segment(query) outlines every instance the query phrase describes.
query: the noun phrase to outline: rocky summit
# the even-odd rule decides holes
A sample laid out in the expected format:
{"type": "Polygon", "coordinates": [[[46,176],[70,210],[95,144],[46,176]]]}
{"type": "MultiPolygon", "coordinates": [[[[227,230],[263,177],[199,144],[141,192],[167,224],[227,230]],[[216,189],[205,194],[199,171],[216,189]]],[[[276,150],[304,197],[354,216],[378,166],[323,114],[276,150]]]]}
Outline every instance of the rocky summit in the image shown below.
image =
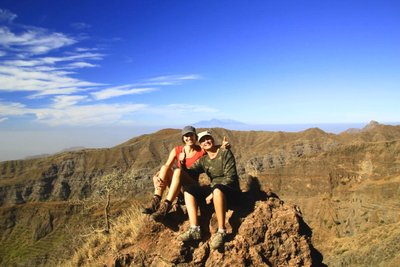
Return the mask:
{"type": "Polygon", "coordinates": [[[179,211],[179,207],[174,211],[169,213],[165,221],[161,224],[148,219],[132,246],[123,249],[118,257],[109,259],[107,266],[241,266],[323,266],[321,255],[314,248],[311,243],[311,229],[305,224],[299,211],[296,207],[287,205],[273,193],[256,192],[252,191],[242,198],[243,205],[236,207],[231,207],[228,213],[228,232],[227,241],[222,249],[216,250],[210,249],[210,238],[217,228],[216,218],[209,207],[202,207],[200,221],[203,237],[201,241],[194,241],[186,243],[177,240],[177,233],[181,233],[189,227],[188,221],[181,223],[185,217],[179,211]],[[258,199],[253,198],[258,195],[258,199]]]}
{"type": "Polygon", "coordinates": [[[244,193],[248,179],[258,180],[260,192],[267,192],[265,196],[243,203],[253,203],[230,211],[230,234],[223,250],[216,252],[209,249],[209,239],[213,232],[215,220],[211,214],[208,222],[203,222],[203,228],[207,230],[202,240],[196,244],[182,244],[175,240],[176,235],[188,227],[184,215],[175,213],[163,224],[147,221],[129,242],[123,240],[111,250],[106,248],[116,241],[109,239],[123,213],[135,202],[146,202],[151,198],[152,177],[166,159],[170,150],[180,143],[180,129],[165,129],[152,134],[139,136],[115,147],[104,149],[84,149],[77,151],[69,151],[46,157],[15,161],[0,162],[0,264],[4,266],[60,266],[84,245],[95,248],[99,248],[99,239],[92,243],[86,241],[87,236],[104,226],[104,210],[109,209],[108,215],[111,223],[106,244],[96,257],[92,252],[81,255],[75,265],[88,265],[100,257],[109,265],[140,264],[144,266],[220,266],[324,266],[400,266],[400,147],[400,127],[372,122],[362,129],[350,129],[340,134],[330,134],[316,128],[298,132],[234,131],[218,128],[211,129],[218,143],[225,135],[232,144],[244,193]],[[111,198],[106,207],[107,193],[111,198]]]}

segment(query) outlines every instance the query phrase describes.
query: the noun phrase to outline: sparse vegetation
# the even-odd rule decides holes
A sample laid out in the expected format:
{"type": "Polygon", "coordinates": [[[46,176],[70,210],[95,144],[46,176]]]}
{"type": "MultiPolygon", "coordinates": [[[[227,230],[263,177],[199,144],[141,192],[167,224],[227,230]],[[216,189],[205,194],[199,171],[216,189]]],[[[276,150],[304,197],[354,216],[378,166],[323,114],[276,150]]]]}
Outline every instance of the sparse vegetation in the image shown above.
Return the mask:
{"type": "Polygon", "coordinates": [[[78,248],[72,258],[70,262],[64,262],[63,265],[68,266],[103,266],[105,260],[104,255],[117,256],[119,252],[122,248],[133,244],[133,241],[138,232],[143,226],[145,216],[140,212],[139,205],[135,204],[131,208],[127,209],[124,213],[113,221],[111,221],[111,227],[109,233],[103,232],[93,232],[89,235],[82,237],[84,242],[82,247],[78,248]]]}

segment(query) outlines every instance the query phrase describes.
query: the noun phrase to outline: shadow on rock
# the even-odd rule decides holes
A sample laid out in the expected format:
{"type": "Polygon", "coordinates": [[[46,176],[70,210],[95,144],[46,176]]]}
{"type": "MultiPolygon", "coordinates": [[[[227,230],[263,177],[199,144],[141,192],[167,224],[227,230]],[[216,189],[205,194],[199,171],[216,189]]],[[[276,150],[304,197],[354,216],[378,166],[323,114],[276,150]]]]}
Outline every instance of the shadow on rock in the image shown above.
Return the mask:
{"type": "MultiPolygon", "coordinates": [[[[311,254],[313,265],[311,266],[318,267],[327,267],[327,265],[323,263],[323,256],[311,243],[310,245],[311,254]]],[[[303,218],[299,216],[300,232],[301,235],[308,236],[311,240],[313,232],[311,228],[304,222],[303,218]]]]}
{"type": "MultiPolygon", "coordinates": [[[[186,213],[171,212],[162,224],[149,220],[143,227],[133,243],[134,245],[119,253],[126,256],[122,259],[131,259],[130,265],[138,266],[173,266],[177,265],[186,266],[263,266],[267,265],[272,266],[327,266],[323,263],[323,256],[314,247],[311,242],[312,230],[304,221],[299,208],[286,204],[274,193],[268,190],[263,191],[257,177],[249,177],[246,189],[240,196],[239,205],[230,205],[226,216],[228,233],[226,242],[220,250],[211,250],[210,245],[210,238],[217,228],[217,220],[212,205],[200,205],[199,223],[202,230],[202,241],[185,243],[177,240],[178,235],[189,228],[186,213]]],[[[121,266],[126,266],[121,259],[121,266]]]]}

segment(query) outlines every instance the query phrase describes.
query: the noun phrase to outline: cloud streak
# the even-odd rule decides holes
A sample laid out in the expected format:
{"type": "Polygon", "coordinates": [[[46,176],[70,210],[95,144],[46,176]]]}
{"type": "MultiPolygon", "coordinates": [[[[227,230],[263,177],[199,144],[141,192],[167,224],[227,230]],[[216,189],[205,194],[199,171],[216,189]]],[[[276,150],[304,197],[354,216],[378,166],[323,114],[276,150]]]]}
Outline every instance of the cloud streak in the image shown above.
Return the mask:
{"type": "Polygon", "coordinates": [[[100,125],[119,124],[120,120],[124,118],[128,114],[132,114],[145,108],[148,105],[142,104],[98,104],[94,105],[65,106],[61,109],[41,109],[36,111],[35,115],[39,122],[52,126],[68,125],[69,126],[89,126],[100,125]]]}
{"type": "Polygon", "coordinates": [[[90,94],[97,100],[101,100],[127,95],[131,95],[142,94],[152,92],[157,90],[154,88],[137,88],[136,89],[134,85],[123,85],[125,86],[121,86],[109,88],[96,92],[90,94]]]}
{"type": "Polygon", "coordinates": [[[14,102],[0,102],[0,117],[16,116],[20,116],[25,115],[31,113],[27,107],[23,104],[14,102]]]}
{"type": "Polygon", "coordinates": [[[92,61],[98,61],[104,58],[103,54],[96,52],[97,49],[91,48],[77,48],[69,52],[56,56],[45,56],[51,52],[59,52],[78,43],[78,39],[60,32],[52,32],[43,28],[29,26],[12,23],[18,16],[7,10],[0,9],[0,21],[5,21],[10,24],[0,26],[0,55],[3,59],[0,63],[0,92],[31,92],[30,98],[34,98],[55,95],[73,94],[78,92],[85,91],[100,86],[105,86],[101,83],[87,81],[73,76],[76,69],[99,67],[92,61]]]}
{"type": "Polygon", "coordinates": [[[15,33],[11,31],[8,27],[0,27],[0,45],[8,50],[20,52],[27,54],[37,55],[38,54],[43,54],[55,49],[71,45],[77,42],[76,40],[65,35],[61,33],[50,33],[46,30],[41,28],[32,28],[25,31],[21,33],[15,33]]]}
{"type": "Polygon", "coordinates": [[[37,122],[51,126],[58,126],[62,125],[73,126],[83,126],[104,125],[117,124],[128,115],[132,116],[137,112],[146,108],[147,104],[102,104],[74,105],[77,103],[85,100],[86,96],[57,96],[52,106],[47,108],[29,108],[23,104],[12,102],[0,102],[0,118],[3,118],[11,116],[21,116],[32,115],[36,118],[37,122]]]}
{"type": "Polygon", "coordinates": [[[188,113],[194,118],[198,117],[200,118],[205,114],[216,114],[218,110],[202,105],[197,105],[175,104],[163,106],[157,106],[145,104],[132,103],[122,104],[109,104],[101,103],[87,104],[88,98],[85,96],[70,95],[68,96],[54,96],[52,106],[41,108],[30,108],[23,104],[14,102],[0,102],[0,118],[31,115],[35,117],[37,122],[51,126],[75,126],[114,125],[133,123],[141,118],[144,113],[149,120],[158,119],[165,119],[186,117],[188,113]]]}
{"type": "MultiPolygon", "coordinates": [[[[78,78],[78,71],[84,68],[92,68],[99,67],[99,63],[106,56],[96,48],[84,47],[74,47],[78,42],[79,38],[41,28],[12,23],[18,16],[9,11],[0,9],[0,21],[7,22],[6,26],[0,26],[0,58],[0,96],[21,92],[25,94],[25,99],[18,102],[4,101],[0,100],[0,122],[4,123],[15,117],[35,118],[36,122],[51,126],[67,125],[76,126],[107,125],[137,121],[138,114],[149,116],[157,122],[161,117],[182,116],[186,113],[215,112],[214,109],[204,106],[177,105],[163,106],[156,106],[143,103],[127,103],[121,104],[107,103],[108,100],[124,96],[154,93],[163,87],[180,85],[185,82],[201,79],[200,75],[193,74],[183,75],[169,75],[154,77],[123,85],[110,85],[78,78]],[[33,107],[29,103],[38,99],[41,104],[33,107]]],[[[90,25],[83,23],[75,23],[70,26],[81,29],[89,29],[90,25]]]]}
{"type": "Polygon", "coordinates": [[[189,75],[174,75],[162,76],[154,77],[142,82],[136,84],[136,85],[141,86],[161,86],[178,85],[182,83],[183,82],[191,80],[199,80],[203,78],[199,75],[195,74],[191,74],[189,75]]]}
{"type": "Polygon", "coordinates": [[[68,107],[73,106],[80,102],[87,99],[87,96],[77,95],[63,95],[61,96],[56,96],[53,98],[53,102],[54,102],[52,106],[53,107],[56,109],[62,109],[68,107]]]}
{"type": "Polygon", "coordinates": [[[41,28],[26,27],[22,27],[22,32],[14,33],[9,27],[0,27],[0,45],[5,51],[1,53],[8,58],[0,63],[0,91],[11,92],[23,91],[24,92],[34,92],[29,98],[35,98],[50,95],[54,95],[71,94],[97,86],[104,85],[100,83],[91,82],[72,77],[73,72],[70,71],[77,69],[97,67],[97,65],[87,61],[95,61],[102,60],[105,55],[98,53],[94,53],[87,49],[80,52],[75,51],[68,55],[51,57],[42,55],[54,50],[77,43],[75,39],[60,33],[53,33],[41,28]]]}
{"type": "Polygon", "coordinates": [[[37,92],[30,96],[33,98],[48,95],[67,94],[71,94],[87,88],[102,85],[97,83],[89,82],[74,78],[69,77],[69,72],[55,69],[57,68],[42,69],[34,67],[15,67],[0,65],[0,91],[6,91],[11,92],[20,91],[37,92]]]}

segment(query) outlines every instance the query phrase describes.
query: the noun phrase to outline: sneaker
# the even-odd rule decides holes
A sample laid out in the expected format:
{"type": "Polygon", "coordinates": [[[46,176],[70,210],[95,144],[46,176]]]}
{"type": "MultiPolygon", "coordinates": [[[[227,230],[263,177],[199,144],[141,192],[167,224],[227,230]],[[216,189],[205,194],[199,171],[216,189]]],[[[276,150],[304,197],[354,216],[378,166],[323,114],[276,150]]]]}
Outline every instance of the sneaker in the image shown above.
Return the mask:
{"type": "Polygon", "coordinates": [[[142,209],[142,213],[147,214],[151,214],[155,212],[159,207],[160,205],[161,197],[154,195],[148,207],[146,207],[142,209]]]}
{"type": "Polygon", "coordinates": [[[217,249],[222,248],[225,242],[226,233],[217,232],[214,236],[210,244],[211,249],[217,249]]]}
{"type": "Polygon", "coordinates": [[[197,240],[200,240],[201,238],[201,233],[200,229],[197,230],[192,228],[188,228],[190,229],[178,236],[178,240],[185,242],[197,240]]]}
{"type": "Polygon", "coordinates": [[[171,202],[167,201],[164,201],[160,206],[157,211],[152,214],[151,217],[153,220],[158,222],[162,221],[170,210],[172,205],[171,206],[171,202]]]}

